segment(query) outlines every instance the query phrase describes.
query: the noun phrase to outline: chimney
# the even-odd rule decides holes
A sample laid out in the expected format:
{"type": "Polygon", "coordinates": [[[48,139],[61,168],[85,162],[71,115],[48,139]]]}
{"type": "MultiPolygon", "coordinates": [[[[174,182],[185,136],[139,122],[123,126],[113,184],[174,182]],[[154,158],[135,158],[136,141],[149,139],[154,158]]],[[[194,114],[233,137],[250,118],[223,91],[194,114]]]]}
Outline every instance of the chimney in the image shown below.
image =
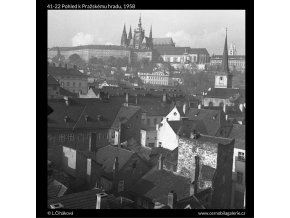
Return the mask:
{"type": "MultiPolygon", "coordinates": [[[[115,157],[115,161],[113,167],[113,190],[116,194],[118,192],[118,188],[119,176],[119,166],[118,157],[115,157]]],[[[119,149],[118,147],[117,149],[119,149]]]]}
{"type": "Polygon", "coordinates": [[[162,152],[159,156],[158,161],[158,170],[163,170],[163,161],[162,152]]]}
{"type": "Polygon", "coordinates": [[[184,103],[183,108],[183,113],[186,114],[187,110],[187,103],[184,103]]]}
{"type": "Polygon", "coordinates": [[[166,102],[166,93],[163,93],[163,96],[162,101],[165,102],[166,102]]]}
{"type": "Polygon", "coordinates": [[[197,187],[199,179],[200,164],[200,160],[199,156],[195,156],[195,170],[194,185],[194,195],[196,196],[197,192],[197,188],[199,187],[197,187]]]}
{"type": "Polygon", "coordinates": [[[127,107],[128,107],[129,103],[128,102],[128,93],[125,93],[125,103],[123,105],[127,107]]]}
{"type": "Polygon", "coordinates": [[[168,197],[168,205],[171,209],[175,209],[176,208],[177,198],[177,194],[172,190],[173,191],[169,192],[168,197]]]}
{"type": "Polygon", "coordinates": [[[136,102],[135,102],[137,106],[138,104],[138,94],[136,94],[136,102]]]}
{"type": "Polygon", "coordinates": [[[198,138],[200,134],[195,130],[193,130],[190,134],[190,138],[193,139],[197,139],[198,138]]]}
{"type": "Polygon", "coordinates": [[[96,194],[97,198],[96,205],[96,209],[101,209],[101,204],[104,199],[108,196],[106,193],[100,193],[96,194]]]}
{"type": "Polygon", "coordinates": [[[198,104],[198,109],[201,109],[201,104],[198,104]]]}
{"type": "Polygon", "coordinates": [[[64,98],[66,106],[69,106],[69,100],[68,96],[64,96],[64,98]]]}
{"type": "Polygon", "coordinates": [[[227,107],[225,103],[223,106],[223,112],[226,113],[227,111],[227,107]]]}

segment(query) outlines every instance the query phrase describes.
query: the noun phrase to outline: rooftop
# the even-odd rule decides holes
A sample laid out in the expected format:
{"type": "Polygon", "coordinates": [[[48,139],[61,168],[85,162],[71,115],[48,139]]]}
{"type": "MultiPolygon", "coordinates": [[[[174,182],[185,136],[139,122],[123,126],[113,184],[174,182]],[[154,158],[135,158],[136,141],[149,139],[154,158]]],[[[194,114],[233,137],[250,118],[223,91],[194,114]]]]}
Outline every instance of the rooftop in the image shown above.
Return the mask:
{"type": "Polygon", "coordinates": [[[157,170],[155,167],[146,174],[132,187],[131,191],[139,195],[145,196],[155,202],[155,201],[163,204],[167,205],[168,199],[168,193],[173,190],[177,195],[177,200],[179,200],[190,196],[190,179],[172,173],[164,170],[157,170]]]}
{"type": "Polygon", "coordinates": [[[240,89],[228,88],[212,88],[211,90],[207,92],[207,94],[203,97],[214,98],[233,98],[234,101],[237,96],[244,96],[244,90],[240,89]]]}
{"type": "Polygon", "coordinates": [[[87,78],[88,76],[84,74],[82,74],[79,70],[72,68],[59,67],[53,66],[48,66],[48,74],[52,75],[53,77],[58,76],[72,76],[83,77],[87,78]]]}

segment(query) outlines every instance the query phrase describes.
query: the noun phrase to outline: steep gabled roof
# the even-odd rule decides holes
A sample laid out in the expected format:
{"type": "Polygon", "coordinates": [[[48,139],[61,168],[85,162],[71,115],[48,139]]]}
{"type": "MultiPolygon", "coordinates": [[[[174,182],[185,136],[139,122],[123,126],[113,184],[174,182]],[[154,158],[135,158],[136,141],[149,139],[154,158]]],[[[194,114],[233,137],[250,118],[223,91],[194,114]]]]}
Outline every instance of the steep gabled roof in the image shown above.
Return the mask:
{"type": "Polygon", "coordinates": [[[187,52],[188,52],[190,48],[188,47],[156,47],[155,49],[159,54],[160,55],[182,55],[187,52]]]}
{"type": "Polygon", "coordinates": [[[107,177],[112,178],[113,169],[114,161],[115,163],[115,158],[118,157],[119,169],[120,171],[124,165],[128,162],[134,153],[134,152],[124,149],[109,145],[99,149],[96,154],[96,162],[102,165],[102,168],[107,176],[107,177]]]}
{"type": "Polygon", "coordinates": [[[48,117],[49,119],[48,124],[48,128],[69,129],[71,130],[80,128],[84,129],[99,128],[110,128],[118,112],[121,105],[113,101],[105,102],[101,100],[97,99],[77,99],[71,100],[70,98],[69,102],[69,106],[66,105],[64,100],[52,100],[48,102],[49,106],[54,110],[48,117]],[[87,115],[89,120],[84,119],[87,115]],[[67,122],[65,122],[65,117],[67,117],[67,122]]]}
{"type": "Polygon", "coordinates": [[[233,124],[233,127],[229,135],[229,138],[240,139],[245,140],[245,125],[233,124]]]}
{"type": "Polygon", "coordinates": [[[187,118],[188,116],[189,120],[202,120],[205,126],[208,135],[215,136],[220,128],[222,123],[221,122],[221,117],[223,112],[219,110],[210,110],[204,109],[190,108],[186,114],[186,116],[187,118]]]}
{"type": "Polygon", "coordinates": [[[208,98],[220,98],[227,99],[232,97],[234,101],[234,98],[240,95],[240,96],[244,96],[244,90],[231,88],[212,88],[211,90],[207,92],[207,94],[203,97],[208,98]]]}
{"type": "Polygon", "coordinates": [[[121,120],[121,123],[125,123],[131,119],[140,109],[141,111],[141,108],[137,106],[134,106],[131,105],[127,106],[121,106],[121,107],[112,125],[112,128],[117,129],[119,129],[119,124],[121,120]]]}
{"type": "Polygon", "coordinates": [[[206,48],[190,48],[189,53],[192,54],[202,54],[209,55],[209,54],[206,48]]]}
{"type": "Polygon", "coordinates": [[[207,134],[207,131],[205,126],[202,120],[183,120],[179,121],[168,121],[169,124],[176,134],[180,135],[184,135],[189,137],[191,132],[194,130],[195,130],[200,133],[205,134],[207,134]]]}
{"type": "Polygon", "coordinates": [[[174,45],[173,41],[171,37],[165,37],[167,38],[163,37],[165,38],[152,38],[153,44],[153,46],[168,45],[174,46],[174,45]]]}
{"type": "Polygon", "coordinates": [[[190,193],[190,179],[185,177],[180,176],[164,170],[157,170],[155,167],[147,173],[133,186],[131,190],[132,192],[158,202],[167,205],[168,201],[168,193],[173,190],[177,195],[177,201],[184,198],[189,197],[190,193]]]}
{"type": "Polygon", "coordinates": [[[48,74],[47,79],[47,84],[50,85],[59,85],[59,84],[56,79],[52,76],[48,74]]]}
{"type": "Polygon", "coordinates": [[[65,76],[63,75],[70,76],[85,77],[87,78],[88,76],[84,74],[83,74],[78,70],[73,68],[57,67],[52,66],[48,66],[48,74],[49,74],[54,77],[57,76],[65,76]]]}

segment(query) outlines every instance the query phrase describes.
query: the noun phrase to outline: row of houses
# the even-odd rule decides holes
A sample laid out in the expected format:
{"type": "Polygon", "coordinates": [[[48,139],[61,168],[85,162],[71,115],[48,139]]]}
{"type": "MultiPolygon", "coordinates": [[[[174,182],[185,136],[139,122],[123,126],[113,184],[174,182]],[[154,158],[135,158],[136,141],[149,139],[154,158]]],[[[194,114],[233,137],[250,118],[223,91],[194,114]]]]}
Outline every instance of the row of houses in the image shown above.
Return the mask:
{"type": "MultiPolygon", "coordinates": [[[[75,191],[80,187],[90,189],[95,187],[103,189],[106,193],[110,193],[116,186],[125,191],[138,207],[145,208],[163,207],[167,205],[168,195],[172,194],[170,189],[175,187],[175,181],[184,183],[188,189],[176,190],[177,202],[186,198],[196,201],[199,191],[193,197],[192,172],[192,166],[183,169],[182,161],[189,161],[180,156],[179,152],[183,142],[187,145],[193,142],[216,143],[216,148],[221,141],[228,145],[231,165],[230,170],[232,172],[234,148],[233,140],[221,139],[213,134],[214,130],[209,131],[206,127],[201,137],[194,139],[185,132],[195,130],[199,132],[203,129],[202,124],[187,130],[183,133],[173,130],[173,136],[180,135],[176,145],[168,144],[162,134],[167,122],[173,126],[178,126],[181,122],[186,123],[185,115],[190,113],[194,117],[193,108],[187,108],[182,101],[174,101],[164,98],[140,98],[140,102],[134,102],[134,96],[122,96],[108,99],[82,99],[50,100],[49,105],[54,111],[48,116],[48,137],[50,153],[48,158],[76,180],[75,191]],[[158,188],[147,192],[137,187],[144,187],[141,181],[150,179],[158,188]],[[178,155],[171,159],[171,167],[167,170],[168,163],[163,157],[159,157],[165,149],[169,154],[177,151],[178,155]],[[157,182],[162,178],[172,178],[171,182],[161,195],[158,191],[164,184],[157,182]],[[118,185],[114,184],[114,171],[118,167],[118,185]],[[154,155],[155,150],[160,148],[162,149],[154,155]],[[156,196],[162,196],[162,199],[156,199],[156,196]],[[162,124],[163,128],[157,129],[162,124]]],[[[230,194],[226,194],[226,199],[222,205],[215,203],[197,203],[202,206],[223,208],[229,205],[230,194]]],[[[215,148],[214,158],[218,158],[218,149],[215,148]]],[[[167,131],[167,137],[172,137],[172,132],[167,131]]],[[[217,111],[220,117],[223,112],[217,111]]],[[[203,120],[205,114],[199,118],[203,120]]],[[[217,117],[216,122],[222,119],[217,117]]]]}

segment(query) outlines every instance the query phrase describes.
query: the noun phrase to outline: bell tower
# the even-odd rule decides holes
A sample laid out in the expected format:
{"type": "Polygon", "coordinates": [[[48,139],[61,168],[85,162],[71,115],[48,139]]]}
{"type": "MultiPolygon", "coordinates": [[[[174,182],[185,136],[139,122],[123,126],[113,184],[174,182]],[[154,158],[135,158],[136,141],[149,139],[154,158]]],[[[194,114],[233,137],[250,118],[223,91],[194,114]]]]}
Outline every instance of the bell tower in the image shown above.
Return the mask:
{"type": "Polygon", "coordinates": [[[222,64],[222,68],[220,73],[215,76],[215,88],[232,88],[232,79],[233,75],[231,74],[229,70],[228,57],[227,37],[227,28],[226,30],[226,34],[224,47],[222,64]]]}

